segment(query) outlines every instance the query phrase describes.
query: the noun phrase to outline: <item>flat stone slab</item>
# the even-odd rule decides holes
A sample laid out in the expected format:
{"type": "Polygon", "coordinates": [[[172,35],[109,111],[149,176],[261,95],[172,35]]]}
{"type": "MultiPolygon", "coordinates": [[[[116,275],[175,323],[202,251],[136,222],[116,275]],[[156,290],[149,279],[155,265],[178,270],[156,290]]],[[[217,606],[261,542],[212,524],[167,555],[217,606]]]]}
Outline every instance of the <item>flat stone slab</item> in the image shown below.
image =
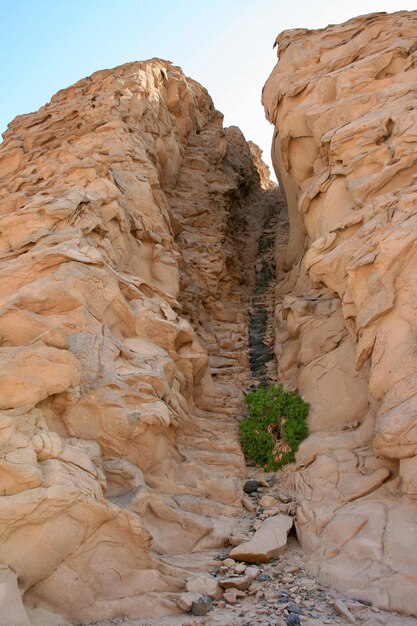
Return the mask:
{"type": "Polygon", "coordinates": [[[223,579],[219,581],[220,586],[226,589],[231,588],[235,588],[241,590],[246,590],[249,586],[252,581],[251,577],[247,575],[243,575],[245,576],[230,577],[223,579]]]}
{"type": "Polygon", "coordinates": [[[258,562],[266,562],[273,558],[275,558],[284,552],[286,548],[288,534],[293,524],[292,517],[285,515],[276,515],[265,520],[250,540],[243,543],[233,548],[230,553],[230,557],[236,560],[251,563],[258,562]]]}

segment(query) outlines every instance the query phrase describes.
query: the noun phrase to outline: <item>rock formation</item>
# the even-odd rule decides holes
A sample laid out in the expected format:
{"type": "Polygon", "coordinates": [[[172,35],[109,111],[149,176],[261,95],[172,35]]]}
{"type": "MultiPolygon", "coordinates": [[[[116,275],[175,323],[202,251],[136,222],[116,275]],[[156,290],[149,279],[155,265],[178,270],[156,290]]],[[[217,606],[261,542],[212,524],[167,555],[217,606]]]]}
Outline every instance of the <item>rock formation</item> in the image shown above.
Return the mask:
{"type": "Polygon", "coordinates": [[[417,615],[417,557],[415,551],[417,520],[417,491],[416,262],[417,136],[416,92],[417,68],[417,12],[392,14],[374,14],[316,31],[301,29],[282,33],[277,39],[279,60],[264,88],[263,101],[268,119],[275,125],[272,159],[288,204],[290,235],[285,254],[277,247],[277,265],[280,269],[276,308],[276,351],[280,381],[298,390],[311,403],[310,436],[301,446],[296,471],[288,475],[288,482],[299,497],[297,528],[303,546],[310,554],[310,568],[324,583],[388,609],[417,615]]]}
{"type": "Polygon", "coordinates": [[[293,518],[268,513],[270,495],[258,501],[264,518],[250,542],[236,535],[242,502],[255,518],[255,504],[241,492],[244,466],[235,419],[242,411],[241,390],[251,384],[250,363],[259,380],[275,379],[300,392],[311,405],[309,433],[282,485],[298,500],[296,531],[309,557],[310,573],[326,584],[383,608],[417,615],[417,557],[414,550],[417,521],[417,421],[415,244],[417,193],[417,120],[415,101],[417,70],[417,12],[372,15],[314,32],[302,29],[282,33],[277,39],[279,62],[264,88],[263,101],[268,119],[275,125],[273,160],[288,207],[289,228],[259,151],[234,127],[226,129],[206,90],[168,62],[155,59],[99,72],[58,93],[40,112],[18,117],[10,124],[0,148],[0,390],[0,625],[25,626],[151,616],[157,620],[183,610],[208,611],[199,604],[202,593],[235,604],[258,576],[260,569],[223,558],[221,581],[210,575],[215,552],[231,543],[242,561],[266,560],[282,551],[293,518]],[[265,365],[274,332],[277,370],[265,365]],[[276,223],[275,264],[270,252],[276,223]]]}
{"type": "Polygon", "coordinates": [[[156,616],[180,611],[176,601],[193,571],[206,568],[215,550],[224,545],[241,507],[242,458],[234,419],[241,406],[241,392],[230,380],[247,380],[247,310],[254,278],[256,238],[275,200],[257,150],[246,143],[238,128],[224,129],[207,91],[169,63],[157,59],[99,72],[58,93],[37,113],[16,117],[6,132],[0,150],[1,277],[0,350],[0,560],[4,575],[0,585],[12,589],[17,623],[44,624],[45,610],[76,622],[118,617],[156,616]],[[16,603],[21,594],[26,610],[16,603]]]}

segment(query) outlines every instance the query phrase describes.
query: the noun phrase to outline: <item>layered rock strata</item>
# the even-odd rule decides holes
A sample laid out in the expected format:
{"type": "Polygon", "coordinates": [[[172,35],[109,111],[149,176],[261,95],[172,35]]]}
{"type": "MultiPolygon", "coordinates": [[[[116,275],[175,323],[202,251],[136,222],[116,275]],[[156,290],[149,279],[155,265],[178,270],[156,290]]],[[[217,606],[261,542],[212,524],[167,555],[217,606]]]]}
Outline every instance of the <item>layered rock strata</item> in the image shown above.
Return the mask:
{"type": "Polygon", "coordinates": [[[417,483],[416,268],[417,130],[416,97],[417,71],[417,12],[371,15],[318,31],[298,30],[284,32],[277,38],[279,61],[264,88],[263,101],[268,119],[276,126],[272,150],[275,167],[289,207],[290,236],[285,252],[277,249],[277,264],[281,269],[276,308],[276,348],[280,381],[295,388],[311,403],[310,432],[297,457],[298,469],[287,479],[299,496],[297,527],[303,546],[310,554],[310,566],[323,582],[384,608],[417,615],[417,557],[415,551],[417,520],[417,483]]]}
{"type": "Polygon", "coordinates": [[[240,392],[229,380],[231,375],[244,377],[247,370],[244,349],[247,344],[247,306],[253,284],[256,238],[274,198],[262,189],[269,186],[256,149],[248,145],[238,129],[222,129],[222,119],[204,88],[167,62],[154,60],[96,73],[61,92],[37,113],[18,117],[9,126],[0,149],[1,310],[0,315],[0,563],[12,573],[4,579],[15,583],[34,624],[44,624],[42,611],[52,611],[76,622],[118,617],[156,616],[177,611],[177,593],[193,570],[207,565],[210,552],[224,545],[241,507],[241,474],[244,467],[234,418],[240,407],[240,392]]]}

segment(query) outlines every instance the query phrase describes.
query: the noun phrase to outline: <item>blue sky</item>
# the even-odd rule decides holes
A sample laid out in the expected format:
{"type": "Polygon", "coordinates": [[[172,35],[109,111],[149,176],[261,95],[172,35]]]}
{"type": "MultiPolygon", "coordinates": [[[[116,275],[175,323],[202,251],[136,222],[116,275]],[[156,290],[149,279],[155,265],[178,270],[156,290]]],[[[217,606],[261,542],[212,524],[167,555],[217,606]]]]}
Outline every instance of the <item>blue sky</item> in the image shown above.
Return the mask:
{"type": "Polygon", "coordinates": [[[272,45],[277,34],[284,29],[300,27],[316,28],[343,21],[357,15],[374,11],[392,11],[417,8],[415,0],[269,0],[28,0],[0,0],[0,16],[2,27],[0,42],[0,133],[4,132],[8,122],[16,115],[37,110],[56,92],[99,69],[109,68],[129,61],[160,57],[171,60],[208,89],[218,109],[225,113],[225,125],[239,125],[246,137],[260,145],[268,159],[272,129],[264,119],[260,98],[261,89],[276,61],[276,55],[272,45]]]}

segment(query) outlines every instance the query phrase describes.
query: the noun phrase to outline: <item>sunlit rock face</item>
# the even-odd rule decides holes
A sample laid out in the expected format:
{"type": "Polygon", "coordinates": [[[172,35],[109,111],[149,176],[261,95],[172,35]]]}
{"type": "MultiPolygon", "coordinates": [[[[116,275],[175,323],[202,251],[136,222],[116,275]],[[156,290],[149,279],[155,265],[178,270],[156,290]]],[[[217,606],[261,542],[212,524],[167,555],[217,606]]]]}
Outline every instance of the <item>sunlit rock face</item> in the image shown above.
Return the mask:
{"type": "Polygon", "coordinates": [[[298,532],[304,547],[310,552],[310,566],[324,582],[382,607],[417,615],[417,555],[413,547],[417,539],[417,455],[416,295],[417,122],[416,99],[417,69],[417,12],[392,14],[374,14],[316,31],[296,30],[282,33],[277,39],[279,60],[264,88],[263,101],[268,119],[275,125],[272,153],[275,167],[289,207],[290,237],[285,254],[278,259],[282,269],[277,302],[277,354],[281,381],[299,390],[311,404],[310,435],[298,453],[298,470],[287,479],[299,493],[298,532]]]}
{"type": "MultiPolygon", "coordinates": [[[[178,611],[175,594],[191,571],[208,560],[203,555],[224,545],[241,505],[241,474],[243,465],[234,418],[241,405],[240,391],[228,379],[246,375],[246,306],[253,277],[252,269],[243,276],[238,268],[255,254],[254,234],[264,219],[257,195],[267,184],[265,171],[258,172],[259,158],[236,128],[226,129],[206,90],[169,63],[158,59],[98,72],[54,96],[39,112],[18,117],[11,123],[0,148],[1,279],[0,284],[0,561],[5,569],[5,585],[13,589],[14,603],[20,593],[34,623],[44,623],[35,611],[50,610],[76,622],[116,617],[154,616],[178,611]]],[[[16,616],[26,610],[16,605],[16,616]]]]}

